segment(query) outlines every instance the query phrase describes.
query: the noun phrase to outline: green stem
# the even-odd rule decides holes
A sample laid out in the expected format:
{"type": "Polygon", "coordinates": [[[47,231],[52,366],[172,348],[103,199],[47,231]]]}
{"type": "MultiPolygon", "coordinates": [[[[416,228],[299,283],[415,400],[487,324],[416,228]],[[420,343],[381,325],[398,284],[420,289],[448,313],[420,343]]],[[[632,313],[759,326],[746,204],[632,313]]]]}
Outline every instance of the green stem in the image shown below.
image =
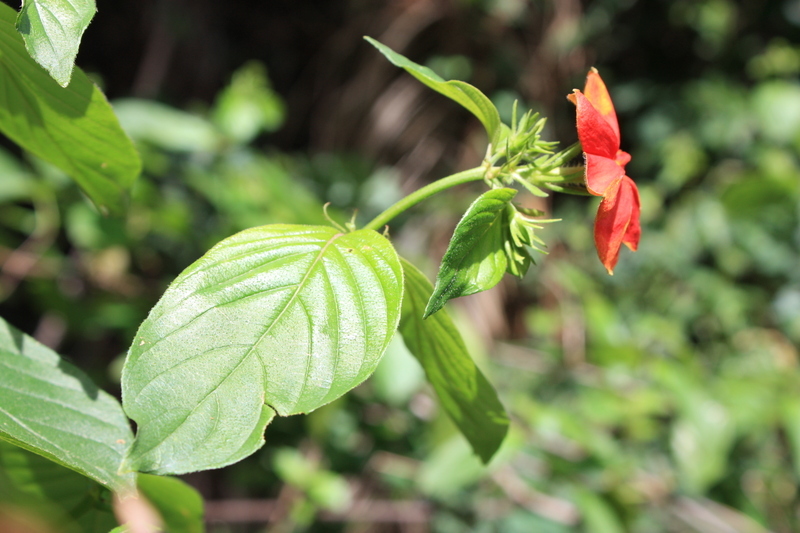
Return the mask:
{"type": "Polygon", "coordinates": [[[464,171],[442,178],[417,190],[400,200],[380,214],[362,228],[378,231],[394,218],[403,212],[431,196],[446,189],[462,184],[474,181],[478,181],[484,178],[486,171],[485,167],[478,167],[464,171]]]}

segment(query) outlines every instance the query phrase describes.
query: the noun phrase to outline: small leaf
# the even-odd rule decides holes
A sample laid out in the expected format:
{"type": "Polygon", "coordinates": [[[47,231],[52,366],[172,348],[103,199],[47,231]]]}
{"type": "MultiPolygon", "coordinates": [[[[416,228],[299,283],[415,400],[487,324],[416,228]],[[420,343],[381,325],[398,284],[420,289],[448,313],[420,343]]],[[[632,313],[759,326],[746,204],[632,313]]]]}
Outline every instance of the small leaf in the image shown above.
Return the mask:
{"type": "Polygon", "coordinates": [[[617,514],[612,505],[607,502],[602,496],[579,485],[574,487],[576,502],[582,516],[585,530],[594,533],[625,533],[626,529],[617,514]]]}
{"type": "Polygon", "coordinates": [[[17,29],[24,39],[26,48],[32,58],[49,72],[52,77],[64,88],[69,84],[82,36],[96,12],[95,0],[23,0],[21,9],[16,22],[17,29]]]}
{"type": "Polygon", "coordinates": [[[220,92],[215,101],[212,114],[215,123],[232,140],[242,145],[251,141],[262,131],[270,132],[276,130],[283,124],[285,117],[285,106],[279,95],[272,90],[264,65],[258,62],[251,61],[234,72],[231,83],[220,92]]]}
{"type": "Polygon", "coordinates": [[[456,227],[440,266],[434,290],[425,310],[424,319],[438,311],[450,299],[483,291],[495,286],[501,279],[507,268],[507,261],[504,249],[504,237],[503,224],[507,206],[516,194],[516,190],[508,188],[490,190],[481,195],[468,209],[456,227]]]}
{"type": "Polygon", "coordinates": [[[677,466],[678,479],[683,489],[690,494],[703,494],[726,474],[730,457],[730,451],[736,439],[736,426],[726,407],[698,391],[692,402],[686,402],[680,417],[673,423],[670,442],[677,466]]]}
{"type": "Polygon", "coordinates": [[[400,330],[404,341],[410,352],[419,360],[445,411],[451,418],[484,463],[488,463],[501,444],[508,430],[509,419],[492,386],[471,359],[462,338],[444,309],[423,321],[422,312],[433,288],[426,277],[408,261],[402,260],[405,277],[405,292],[400,330]]]}
{"type": "Polygon", "coordinates": [[[4,4],[0,4],[0,131],[26,150],[58,167],[76,181],[101,211],[121,214],[124,210],[129,190],[141,170],[141,162],[133,144],[121,128],[111,107],[100,90],[76,67],[69,87],[63,89],[26,53],[22,38],[14,28],[15,11],[4,4]]]}
{"type": "Polygon", "coordinates": [[[113,101],[113,108],[124,130],[137,142],[145,142],[167,151],[182,152],[207,152],[217,150],[223,145],[224,139],[211,122],[205,118],[166,105],[152,100],[131,98],[126,98],[113,101]]]}
{"type": "Polygon", "coordinates": [[[246,230],[220,242],[176,279],[140,327],[123,370],[123,404],[127,413],[137,422],[139,432],[128,461],[134,470],[158,473],[179,473],[224,466],[251,454],[263,444],[263,430],[276,412],[283,416],[311,411],[341,396],[372,373],[397,328],[402,297],[402,267],[391,243],[376,232],[363,230],[343,234],[328,226],[271,225],[246,230]]]}
{"type": "Polygon", "coordinates": [[[456,80],[446,81],[430,69],[426,67],[413,62],[372,38],[365,36],[364,39],[374,46],[394,65],[403,69],[429,87],[463,106],[482,122],[493,145],[497,145],[501,135],[501,123],[498,111],[490,99],[479,90],[470,84],[456,80]]]}
{"type": "Polygon", "coordinates": [[[133,474],[118,474],[124,455],[134,439],[128,422],[118,402],[112,397],[98,388],[78,369],[62,360],[58,355],[12,327],[0,318],[0,438],[39,454],[95,480],[111,489],[119,491],[131,490],[134,482],[133,474]]]}
{"type": "Polygon", "coordinates": [[[165,530],[171,533],[200,533],[204,532],[203,517],[203,499],[195,489],[179,479],[169,477],[141,474],[137,475],[137,485],[140,491],[160,514],[164,522],[165,530]]]}

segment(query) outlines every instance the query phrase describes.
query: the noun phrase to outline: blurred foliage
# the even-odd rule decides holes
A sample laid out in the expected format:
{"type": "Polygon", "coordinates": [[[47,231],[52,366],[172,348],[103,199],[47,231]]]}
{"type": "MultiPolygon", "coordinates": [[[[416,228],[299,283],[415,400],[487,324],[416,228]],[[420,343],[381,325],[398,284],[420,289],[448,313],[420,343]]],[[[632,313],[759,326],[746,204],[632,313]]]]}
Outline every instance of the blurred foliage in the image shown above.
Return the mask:
{"type": "MultiPolygon", "coordinates": [[[[721,0],[550,2],[514,0],[466,0],[458,2],[343,3],[336,17],[294,12],[272,22],[318,40],[276,42],[280,33],[267,33],[246,59],[261,58],[217,83],[218,98],[180,99],[182,80],[166,77],[161,101],[130,97],[119,78],[108,79],[121,120],[142,151],[145,167],[126,218],[102,218],[58,171],[35,159],[6,151],[0,152],[0,313],[15,325],[67,354],[110,391],[115,388],[115,362],[170,279],[213,244],[241,228],[274,222],[324,224],[323,203],[331,200],[330,216],[345,223],[357,207],[359,220],[367,220],[422,182],[480,161],[480,128],[454,107],[380,64],[360,35],[387,33],[386,42],[416,61],[479,86],[507,109],[516,97],[549,117],[549,135],[565,144],[575,141],[574,111],[564,98],[593,64],[601,70],[618,108],[624,148],[634,156],[627,169],[641,190],[644,232],[638,253],[623,252],[614,276],[608,277],[596,258],[590,230],[597,204],[584,198],[556,197],[549,209],[561,221],[541,233],[549,248],[524,280],[450,304],[474,354],[513,416],[513,430],[498,458],[484,469],[437,407],[416,363],[400,342],[393,344],[374,377],[351,394],[307,416],[277,420],[268,428],[266,448],[236,466],[186,477],[211,501],[262,497],[273,504],[274,531],[598,532],[790,532],[800,530],[798,482],[800,478],[800,228],[800,1],[721,0]],[[366,515],[358,505],[366,500],[384,513],[366,515]],[[273,90],[263,63],[275,77],[273,90]]],[[[425,204],[390,228],[402,254],[430,261],[430,275],[460,214],[478,194],[466,188],[425,204]]],[[[263,531],[264,519],[226,515],[222,506],[208,506],[212,532],[263,531]]],[[[88,32],[100,32],[107,5],[88,32]]],[[[178,56],[177,76],[193,66],[178,56]]]]}

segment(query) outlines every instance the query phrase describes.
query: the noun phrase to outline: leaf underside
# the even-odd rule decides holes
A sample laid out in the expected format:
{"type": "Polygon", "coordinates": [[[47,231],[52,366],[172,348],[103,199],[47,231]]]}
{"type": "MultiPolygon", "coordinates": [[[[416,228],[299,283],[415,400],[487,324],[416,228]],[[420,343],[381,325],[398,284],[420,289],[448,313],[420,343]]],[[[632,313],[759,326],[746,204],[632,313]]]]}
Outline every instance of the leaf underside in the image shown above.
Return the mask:
{"type": "Polygon", "coordinates": [[[275,225],[249,229],[219,243],[175,280],[138,330],[123,371],[123,404],[128,415],[137,422],[139,432],[129,459],[132,469],[156,473],[179,473],[223,466],[249,455],[263,444],[263,430],[276,413],[283,416],[308,412],[341,396],[372,373],[398,325],[402,295],[402,267],[390,242],[374,231],[362,230],[346,233],[322,226],[275,225]]]}
{"type": "Polygon", "coordinates": [[[134,439],[129,424],[117,400],[96,387],[82,372],[59,357],[56,353],[15,329],[0,318],[0,438],[43,456],[72,469],[114,490],[123,491],[132,489],[134,481],[133,474],[118,474],[123,457],[134,439]]]}
{"type": "Polygon", "coordinates": [[[366,40],[381,52],[392,64],[403,69],[430,88],[458,103],[468,110],[482,122],[491,143],[496,144],[502,134],[501,122],[498,111],[490,99],[479,90],[470,84],[457,80],[446,81],[439,76],[429,68],[413,62],[374,39],[364,36],[366,40]]]}
{"type": "Polygon", "coordinates": [[[54,80],[64,87],[69,84],[82,36],[96,12],[95,0],[24,0],[16,22],[17,28],[24,40],[26,48],[33,59],[48,71],[54,80]]]}
{"type": "Polygon", "coordinates": [[[428,317],[442,308],[447,301],[453,298],[472,294],[492,288],[501,280],[507,269],[507,262],[504,246],[505,235],[504,230],[505,211],[510,202],[516,194],[516,190],[508,188],[488,190],[474,201],[456,227],[440,266],[434,290],[425,310],[424,317],[428,317]]]}
{"type": "Polygon", "coordinates": [[[509,419],[492,386],[472,360],[460,334],[445,309],[423,320],[423,311],[433,289],[431,283],[419,270],[406,260],[402,260],[405,276],[405,289],[402,317],[399,328],[408,349],[419,360],[445,411],[454,422],[484,463],[488,463],[502,443],[508,431],[509,419]]]}

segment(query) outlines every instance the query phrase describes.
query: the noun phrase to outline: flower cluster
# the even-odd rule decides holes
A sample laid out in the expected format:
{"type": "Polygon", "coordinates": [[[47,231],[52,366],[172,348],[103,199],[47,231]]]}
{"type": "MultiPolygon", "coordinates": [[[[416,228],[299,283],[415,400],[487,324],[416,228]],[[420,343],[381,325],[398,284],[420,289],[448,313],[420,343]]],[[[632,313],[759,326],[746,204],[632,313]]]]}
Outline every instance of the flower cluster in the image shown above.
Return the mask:
{"type": "Polygon", "coordinates": [[[588,73],[584,91],[576,89],[567,97],[577,107],[577,126],[578,136],[585,156],[585,185],[591,194],[602,197],[595,223],[594,239],[600,260],[611,275],[617,262],[622,243],[635,252],[638,245],[641,231],[639,219],[640,205],[638,190],[632,179],[625,174],[625,166],[631,159],[630,155],[620,149],[621,138],[616,113],[608,91],[597,70],[593,68],[588,73]]]}

